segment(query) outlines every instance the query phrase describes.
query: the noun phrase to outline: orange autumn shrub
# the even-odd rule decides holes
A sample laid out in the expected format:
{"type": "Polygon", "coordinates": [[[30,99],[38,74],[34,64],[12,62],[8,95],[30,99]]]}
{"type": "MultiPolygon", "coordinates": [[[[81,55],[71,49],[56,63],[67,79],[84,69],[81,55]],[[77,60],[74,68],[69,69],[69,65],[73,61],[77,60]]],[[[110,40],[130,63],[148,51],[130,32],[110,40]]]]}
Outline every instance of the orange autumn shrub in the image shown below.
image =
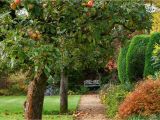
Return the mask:
{"type": "Polygon", "coordinates": [[[141,115],[145,116],[153,114],[160,113],[160,80],[153,80],[150,79],[146,80],[137,84],[134,91],[128,94],[123,103],[119,106],[118,115],[123,119],[135,114],[141,115]]]}

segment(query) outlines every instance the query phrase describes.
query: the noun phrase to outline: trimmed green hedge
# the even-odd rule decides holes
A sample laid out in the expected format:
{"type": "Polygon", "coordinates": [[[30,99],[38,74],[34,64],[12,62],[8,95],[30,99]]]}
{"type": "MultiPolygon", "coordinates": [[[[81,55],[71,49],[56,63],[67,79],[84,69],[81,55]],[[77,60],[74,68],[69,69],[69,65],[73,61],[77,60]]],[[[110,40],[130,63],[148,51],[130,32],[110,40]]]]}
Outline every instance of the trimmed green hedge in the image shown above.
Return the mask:
{"type": "Polygon", "coordinates": [[[128,48],[129,47],[123,47],[125,48],[121,48],[120,51],[118,58],[118,76],[121,83],[123,83],[127,80],[126,71],[126,56],[128,48]]]}
{"type": "Polygon", "coordinates": [[[156,33],[152,34],[149,42],[147,46],[145,57],[145,64],[144,73],[144,77],[147,77],[149,75],[153,75],[154,73],[154,69],[152,65],[153,63],[152,57],[152,53],[154,49],[155,44],[158,43],[160,44],[160,33],[156,33]]]}
{"type": "Polygon", "coordinates": [[[140,35],[136,36],[132,39],[130,44],[128,50],[126,57],[126,70],[127,80],[131,82],[133,81],[137,81],[139,79],[143,78],[144,65],[145,61],[145,55],[146,47],[149,41],[150,37],[146,35],[140,35]]]}

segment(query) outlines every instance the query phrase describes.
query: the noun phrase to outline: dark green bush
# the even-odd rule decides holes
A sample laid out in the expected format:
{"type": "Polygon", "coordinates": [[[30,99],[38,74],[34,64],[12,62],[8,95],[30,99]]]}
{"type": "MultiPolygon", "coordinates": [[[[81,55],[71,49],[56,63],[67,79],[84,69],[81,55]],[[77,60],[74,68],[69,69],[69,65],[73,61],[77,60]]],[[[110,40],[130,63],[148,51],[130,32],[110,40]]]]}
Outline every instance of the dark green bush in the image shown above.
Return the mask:
{"type": "Polygon", "coordinates": [[[149,75],[154,75],[154,71],[155,72],[152,63],[153,65],[153,60],[152,55],[154,48],[154,47],[156,43],[160,44],[160,33],[156,33],[152,34],[149,42],[147,46],[145,57],[145,64],[144,73],[144,77],[147,77],[149,75]]]}
{"type": "Polygon", "coordinates": [[[145,61],[145,55],[146,47],[149,41],[150,37],[146,35],[140,35],[136,36],[132,39],[130,44],[128,50],[126,57],[126,70],[127,80],[133,82],[131,81],[135,81],[139,79],[143,78],[144,65],[145,61]]]}
{"type": "Polygon", "coordinates": [[[126,73],[126,56],[128,48],[129,47],[123,47],[125,48],[121,48],[118,58],[118,76],[121,83],[123,83],[127,80],[126,73]]]}
{"type": "Polygon", "coordinates": [[[15,85],[10,85],[8,88],[0,89],[0,97],[1,95],[4,96],[17,95],[26,95],[26,91],[22,90],[19,86],[18,84],[13,84],[15,85]]]}

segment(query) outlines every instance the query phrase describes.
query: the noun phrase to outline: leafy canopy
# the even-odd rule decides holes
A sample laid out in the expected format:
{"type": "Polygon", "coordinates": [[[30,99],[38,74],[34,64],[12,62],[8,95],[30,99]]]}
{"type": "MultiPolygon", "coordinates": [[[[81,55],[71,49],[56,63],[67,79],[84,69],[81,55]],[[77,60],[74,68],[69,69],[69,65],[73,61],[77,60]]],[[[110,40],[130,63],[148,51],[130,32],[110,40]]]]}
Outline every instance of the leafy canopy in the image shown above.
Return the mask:
{"type": "Polygon", "coordinates": [[[0,20],[0,34],[1,48],[3,52],[4,57],[0,57],[3,61],[7,61],[12,67],[30,69],[34,68],[35,73],[39,69],[44,68],[47,74],[51,72],[52,70],[56,71],[62,68],[75,68],[73,69],[89,67],[96,69],[99,67],[102,67],[109,56],[113,55],[113,48],[111,42],[116,38],[125,42],[127,35],[123,33],[129,33],[133,32],[137,30],[149,30],[151,27],[151,17],[150,13],[146,11],[145,6],[143,1],[130,1],[118,0],[120,1],[96,0],[93,6],[87,7],[86,5],[88,1],[84,0],[42,0],[23,0],[19,5],[13,6],[14,2],[6,0],[8,1],[0,1],[2,3],[0,10],[2,12],[0,20]]]}

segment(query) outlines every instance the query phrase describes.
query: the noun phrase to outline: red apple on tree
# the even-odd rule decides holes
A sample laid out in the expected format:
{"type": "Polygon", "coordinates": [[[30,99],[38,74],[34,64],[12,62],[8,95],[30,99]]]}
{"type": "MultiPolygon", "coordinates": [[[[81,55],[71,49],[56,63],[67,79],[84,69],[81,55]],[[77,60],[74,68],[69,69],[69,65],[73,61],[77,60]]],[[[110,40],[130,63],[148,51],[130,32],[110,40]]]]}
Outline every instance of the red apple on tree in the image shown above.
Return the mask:
{"type": "Polygon", "coordinates": [[[92,0],[88,1],[89,2],[85,5],[88,7],[93,7],[94,3],[94,0],[92,0]]]}
{"type": "Polygon", "coordinates": [[[14,0],[14,2],[16,5],[20,5],[21,1],[22,0],[14,0]]]}
{"type": "Polygon", "coordinates": [[[94,3],[94,0],[90,0],[86,3],[82,3],[83,6],[90,7],[90,8],[93,7],[94,3]]]}

